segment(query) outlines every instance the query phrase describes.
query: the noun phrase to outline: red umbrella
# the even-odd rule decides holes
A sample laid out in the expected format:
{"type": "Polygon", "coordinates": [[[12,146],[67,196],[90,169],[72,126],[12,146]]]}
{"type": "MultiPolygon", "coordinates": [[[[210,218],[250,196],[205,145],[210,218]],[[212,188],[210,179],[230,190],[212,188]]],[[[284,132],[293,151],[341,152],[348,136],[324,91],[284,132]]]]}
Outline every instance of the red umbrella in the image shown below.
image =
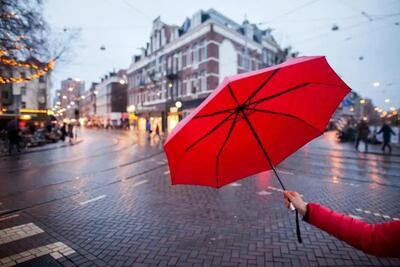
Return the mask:
{"type": "Polygon", "coordinates": [[[168,159],[171,176],[172,184],[185,184],[209,186],[218,188],[242,178],[267,170],[272,169],[283,189],[285,188],[274,167],[305,144],[323,133],[333,113],[343,98],[350,89],[331,68],[323,56],[317,57],[300,57],[272,67],[226,78],[212,94],[186,118],[180,122],[166,140],[164,147],[168,159]]]}

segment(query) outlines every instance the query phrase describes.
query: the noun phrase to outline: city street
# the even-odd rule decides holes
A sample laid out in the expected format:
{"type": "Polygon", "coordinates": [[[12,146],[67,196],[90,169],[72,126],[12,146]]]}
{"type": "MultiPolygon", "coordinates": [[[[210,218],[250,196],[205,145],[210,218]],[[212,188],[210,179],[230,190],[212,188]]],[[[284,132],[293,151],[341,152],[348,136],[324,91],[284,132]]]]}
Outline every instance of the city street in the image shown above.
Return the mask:
{"type": "MultiPolygon", "coordinates": [[[[300,221],[303,244],[297,243],[294,214],[284,207],[282,193],[278,182],[271,172],[265,172],[239,181],[218,189],[195,186],[171,186],[168,167],[161,140],[154,138],[150,141],[143,135],[132,131],[79,129],[78,136],[83,141],[71,146],[60,146],[12,157],[0,156],[0,266],[59,266],[311,266],[400,266],[400,259],[376,258],[358,251],[304,222],[300,221]]],[[[300,192],[308,202],[319,202],[335,210],[372,223],[385,222],[400,219],[400,151],[398,147],[393,150],[393,155],[381,155],[379,147],[370,146],[372,153],[356,153],[350,143],[337,144],[334,131],[326,134],[310,143],[279,165],[278,169],[288,189],[300,192]]]]}

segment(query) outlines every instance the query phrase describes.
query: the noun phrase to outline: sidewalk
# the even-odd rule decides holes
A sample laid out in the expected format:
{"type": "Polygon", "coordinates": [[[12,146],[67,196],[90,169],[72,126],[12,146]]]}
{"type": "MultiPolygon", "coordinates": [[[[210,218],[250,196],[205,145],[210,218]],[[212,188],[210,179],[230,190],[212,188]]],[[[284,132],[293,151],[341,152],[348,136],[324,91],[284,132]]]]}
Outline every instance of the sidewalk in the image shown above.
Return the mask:
{"type": "MultiPolygon", "coordinates": [[[[21,155],[25,154],[42,152],[47,151],[53,150],[66,147],[71,146],[68,141],[63,141],[65,142],[59,141],[56,143],[47,144],[43,146],[27,148],[21,152],[17,154],[15,154],[15,153],[11,155],[7,152],[0,152],[0,158],[4,157],[8,157],[17,155],[21,155]]],[[[84,139],[80,138],[79,138],[71,145],[76,145],[84,141],[84,139]]]]}

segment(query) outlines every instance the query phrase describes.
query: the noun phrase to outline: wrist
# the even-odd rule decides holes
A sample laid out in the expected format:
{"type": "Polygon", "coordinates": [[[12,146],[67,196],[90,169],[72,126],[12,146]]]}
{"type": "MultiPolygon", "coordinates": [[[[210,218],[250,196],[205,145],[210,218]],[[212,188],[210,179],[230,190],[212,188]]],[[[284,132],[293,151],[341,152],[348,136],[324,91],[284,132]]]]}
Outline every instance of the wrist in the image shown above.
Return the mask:
{"type": "Polygon", "coordinates": [[[299,215],[305,216],[305,215],[307,212],[307,207],[308,203],[306,202],[305,201],[301,208],[298,209],[298,212],[301,214],[299,215]]]}

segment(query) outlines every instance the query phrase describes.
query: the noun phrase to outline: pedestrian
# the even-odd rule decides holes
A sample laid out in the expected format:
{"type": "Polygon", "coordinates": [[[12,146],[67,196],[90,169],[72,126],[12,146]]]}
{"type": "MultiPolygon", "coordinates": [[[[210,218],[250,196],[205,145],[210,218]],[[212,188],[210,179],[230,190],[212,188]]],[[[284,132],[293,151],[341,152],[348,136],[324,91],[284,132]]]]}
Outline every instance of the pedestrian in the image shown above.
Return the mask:
{"type": "Polygon", "coordinates": [[[68,128],[68,132],[69,142],[71,145],[73,142],[74,135],[73,131],[74,125],[71,123],[69,123],[67,127],[68,128]]]}
{"type": "Polygon", "coordinates": [[[151,124],[149,120],[147,120],[146,123],[146,131],[148,134],[148,140],[150,140],[152,131],[151,128],[151,124]]]}
{"type": "Polygon", "coordinates": [[[155,130],[155,135],[158,136],[159,139],[161,139],[160,129],[158,123],[155,130]]]}
{"type": "Polygon", "coordinates": [[[303,220],[332,235],[357,249],[369,254],[380,257],[395,257],[400,258],[400,221],[394,221],[378,224],[370,224],[343,214],[333,211],[322,205],[317,203],[308,203],[304,202],[299,193],[292,191],[283,191],[285,205],[288,209],[291,202],[295,208],[303,218],[303,220]]]}
{"type": "Polygon", "coordinates": [[[63,123],[60,129],[61,135],[61,140],[64,141],[65,141],[65,138],[67,135],[66,123],[63,123]]]}
{"type": "Polygon", "coordinates": [[[17,119],[14,119],[10,121],[7,126],[7,135],[9,142],[9,149],[8,147],[9,154],[12,154],[15,146],[16,148],[18,153],[20,153],[20,140],[21,142],[20,134],[20,130],[19,128],[17,119]]]}
{"type": "Polygon", "coordinates": [[[392,151],[392,148],[390,144],[391,140],[391,135],[395,135],[395,133],[391,128],[389,125],[389,123],[384,123],[380,130],[379,130],[377,134],[383,134],[383,143],[382,150],[384,154],[385,152],[385,148],[388,147],[389,149],[389,153],[393,152],[392,151]]]}
{"type": "Polygon", "coordinates": [[[357,126],[356,131],[357,135],[355,147],[355,148],[358,152],[360,150],[358,149],[360,141],[363,141],[365,145],[365,153],[369,152],[368,151],[368,138],[370,131],[367,123],[365,120],[361,120],[357,126]]]}

